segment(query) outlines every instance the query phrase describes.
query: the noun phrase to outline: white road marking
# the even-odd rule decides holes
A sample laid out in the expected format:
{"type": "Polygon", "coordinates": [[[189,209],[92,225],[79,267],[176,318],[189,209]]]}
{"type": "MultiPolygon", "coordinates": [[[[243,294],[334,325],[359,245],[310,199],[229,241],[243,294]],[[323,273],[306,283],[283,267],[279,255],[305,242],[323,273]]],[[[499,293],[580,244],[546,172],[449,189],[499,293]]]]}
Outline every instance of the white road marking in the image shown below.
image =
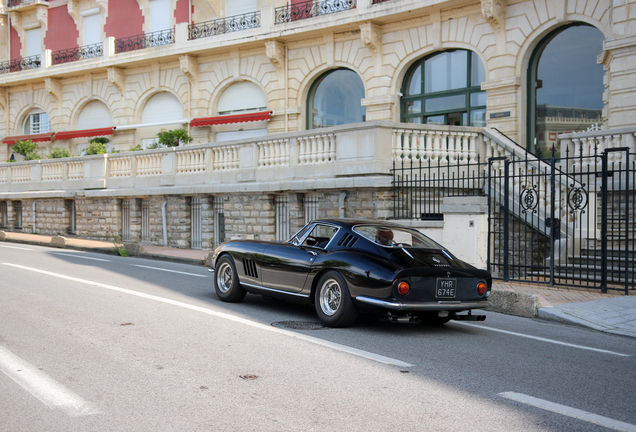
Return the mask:
{"type": "Polygon", "coordinates": [[[60,409],[70,416],[75,417],[96,414],[99,412],[95,407],[36,368],[15,355],[10,351],[0,346],[0,370],[47,406],[60,409]]]}
{"type": "Polygon", "coordinates": [[[535,340],[559,345],[580,349],[602,353],[625,357],[630,357],[631,355],[600,349],[584,346],[572,344],[555,340],[510,331],[487,327],[458,321],[454,321],[455,324],[458,324],[477,328],[511,335],[535,340]]]}
{"type": "Polygon", "coordinates": [[[26,250],[33,250],[29,248],[28,248],[13,246],[4,245],[0,245],[0,247],[15,249],[26,250]]]}
{"type": "Polygon", "coordinates": [[[636,425],[634,425],[616,420],[591,413],[574,408],[540,399],[530,396],[518,393],[510,392],[502,392],[499,396],[529,405],[588,422],[608,428],[626,432],[636,432],[636,425]]]}
{"type": "Polygon", "coordinates": [[[232,321],[270,332],[276,333],[354,355],[382,363],[402,367],[412,367],[413,365],[402,361],[328,341],[263,324],[226,313],[218,312],[205,308],[169,299],[101,283],[73,277],[20,265],[8,263],[1,263],[4,265],[10,266],[72,281],[102,288],[143,298],[203,313],[212,316],[232,321]]]}
{"type": "Polygon", "coordinates": [[[207,275],[203,275],[185,272],[179,271],[160,268],[148,266],[140,265],[132,265],[134,266],[149,269],[157,270],[167,272],[175,273],[193,276],[205,278],[209,277],[207,275]]]}
{"type": "Polygon", "coordinates": [[[63,253],[57,252],[53,252],[53,254],[58,255],[70,256],[72,257],[84,259],[106,262],[110,262],[112,260],[108,260],[99,258],[87,257],[89,256],[84,256],[77,254],[63,253]]]}

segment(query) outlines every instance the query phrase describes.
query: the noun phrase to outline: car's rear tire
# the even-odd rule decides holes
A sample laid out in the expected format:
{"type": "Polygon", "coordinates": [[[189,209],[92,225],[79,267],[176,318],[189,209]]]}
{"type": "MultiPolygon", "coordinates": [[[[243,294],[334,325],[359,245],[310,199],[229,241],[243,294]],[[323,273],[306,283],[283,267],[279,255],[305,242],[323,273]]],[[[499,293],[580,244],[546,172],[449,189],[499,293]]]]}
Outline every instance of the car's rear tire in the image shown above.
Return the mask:
{"type": "Polygon", "coordinates": [[[224,255],[216,262],[215,269],[214,284],[216,293],[220,300],[227,302],[239,302],[245,297],[246,292],[240,284],[233,259],[229,255],[224,255]]]}
{"type": "Polygon", "coordinates": [[[432,313],[424,314],[419,315],[420,321],[425,324],[430,325],[442,325],[448,323],[452,318],[451,314],[445,317],[440,317],[436,311],[432,313]]]}
{"type": "Polygon", "coordinates": [[[358,312],[351,297],[345,280],[339,272],[329,271],[322,275],[319,281],[315,294],[315,307],[319,320],[325,325],[329,327],[345,327],[349,326],[355,322],[358,316],[358,312]]]}

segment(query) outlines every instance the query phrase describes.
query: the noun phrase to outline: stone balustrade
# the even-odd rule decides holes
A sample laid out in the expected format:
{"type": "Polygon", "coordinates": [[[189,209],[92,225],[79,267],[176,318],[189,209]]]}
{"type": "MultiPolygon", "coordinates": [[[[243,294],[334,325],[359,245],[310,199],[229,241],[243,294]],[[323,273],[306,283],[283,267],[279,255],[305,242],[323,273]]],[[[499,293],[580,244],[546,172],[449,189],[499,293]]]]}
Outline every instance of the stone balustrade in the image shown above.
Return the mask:
{"type": "Polygon", "coordinates": [[[599,155],[608,150],[608,164],[621,162],[625,164],[627,157],[627,151],[610,151],[613,149],[617,149],[621,148],[628,149],[631,154],[636,153],[636,127],[630,127],[628,128],[622,128],[565,134],[559,135],[562,156],[566,154],[573,158],[579,158],[579,160],[572,160],[572,169],[581,170],[592,165],[600,165],[600,158],[594,158],[595,155],[599,155]]]}

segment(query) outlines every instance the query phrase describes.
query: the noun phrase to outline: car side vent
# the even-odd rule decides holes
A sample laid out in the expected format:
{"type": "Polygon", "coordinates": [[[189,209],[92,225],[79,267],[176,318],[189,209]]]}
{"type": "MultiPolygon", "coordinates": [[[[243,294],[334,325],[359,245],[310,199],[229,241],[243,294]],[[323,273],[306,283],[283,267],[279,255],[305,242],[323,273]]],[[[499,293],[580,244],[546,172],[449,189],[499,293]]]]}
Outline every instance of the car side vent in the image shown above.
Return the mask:
{"type": "Polygon", "coordinates": [[[248,277],[258,278],[257,270],[255,262],[249,259],[243,259],[243,265],[245,273],[248,277]]]}
{"type": "Polygon", "coordinates": [[[339,246],[346,247],[351,247],[357,242],[358,238],[355,236],[348,233],[345,233],[338,243],[339,246]]]}

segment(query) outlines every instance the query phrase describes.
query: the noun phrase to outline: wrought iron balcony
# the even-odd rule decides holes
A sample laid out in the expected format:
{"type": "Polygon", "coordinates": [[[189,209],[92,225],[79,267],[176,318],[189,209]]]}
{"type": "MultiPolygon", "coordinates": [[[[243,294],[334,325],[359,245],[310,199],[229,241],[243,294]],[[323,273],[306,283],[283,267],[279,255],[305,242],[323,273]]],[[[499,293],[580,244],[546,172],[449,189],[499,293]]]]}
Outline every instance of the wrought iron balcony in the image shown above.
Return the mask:
{"type": "Polygon", "coordinates": [[[382,3],[387,1],[391,1],[389,0],[372,0],[372,4],[377,4],[382,3]]]}
{"type": "Polygon", "coordinates": [[[275,23],[278,24],[315,17],[318,16],[352,9],[357,7],[357,0],[310,0],[305,2],[279,7],[275,9],[275,23]]]}
{"type": "Polygon", "coordinates": [[[260,11],[252,13],[234,16],[196,24],[189,26],[189,39],[192,40],[217,35],[261,27],[261,16],[260,11]]]}
{"type": "Polygon", "coordinates": [[[23,5],[28,5],[32,3],[35,3],[39,1],[44,1],[48,2],[48,0],[8,0],[7,3],[7,8],[11,8],[23,5]]]}
{"type": "Polygon", "coordinates": [[[103,48],[101,43],[79,47],[52,52],[52,64],[55,65],[87,59],[91,58],[95,58],[103,56],[103,48]]]}
{"type": "Polygon", "coordinates": [[[174,43],[175,39],[174,29],[170,29],[125,38],[117,39],[115,42],[115,53],[122,53],[153,47],[168,45],[174,43]]]}
{"type": "Polygon", "coordinates": [[[41,65],[41,56],[39,55],[34,56],[2,62],[0,64],[0,74],[5,74],[10,72],[14,72],[26,70],[39,68],[41,65]]]}

